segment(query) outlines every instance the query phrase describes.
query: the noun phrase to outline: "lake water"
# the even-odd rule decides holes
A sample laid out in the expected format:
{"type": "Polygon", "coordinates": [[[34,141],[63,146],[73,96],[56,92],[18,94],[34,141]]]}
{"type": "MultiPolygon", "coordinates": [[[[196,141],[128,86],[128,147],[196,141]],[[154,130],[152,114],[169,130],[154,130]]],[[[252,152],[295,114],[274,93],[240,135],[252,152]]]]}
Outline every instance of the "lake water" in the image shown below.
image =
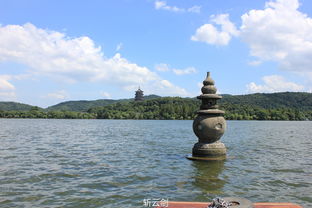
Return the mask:
{"type": "Polygon", "coordinates": [[[116,207],[143,207],[143,199],[167,199],[177,201],[208,201],[217,196],[231,196],[244,197],[254,202],[292,202],[300,204],[306,207],[312,207],[312,122],[276,121],[227,121],[228,128],[221,140],[227,147],[230,158],[225,161],[213,162],[196,162],[185,159],[185,155],[189,154],[197,139],[192,131],[192,121],[117,120],[64,120],[0,119],[0,207],[116,207]]]}

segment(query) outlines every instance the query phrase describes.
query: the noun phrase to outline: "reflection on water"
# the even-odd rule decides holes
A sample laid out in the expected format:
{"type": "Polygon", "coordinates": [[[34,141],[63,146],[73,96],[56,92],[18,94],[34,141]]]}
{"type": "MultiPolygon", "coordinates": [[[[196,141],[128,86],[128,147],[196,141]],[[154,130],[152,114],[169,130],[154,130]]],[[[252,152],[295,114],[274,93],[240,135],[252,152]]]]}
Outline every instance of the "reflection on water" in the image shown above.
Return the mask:
{"type": "Polygon", "coordinates": [[[224,169],[224,161],[195,161],[191,164],[194,168],[194,178],[193,185],[199,188],[204,192],[202,193],[213,194],[223,194],[223,187],[226,182],[224,179],[219,176],[222,172],[224,169]]]}

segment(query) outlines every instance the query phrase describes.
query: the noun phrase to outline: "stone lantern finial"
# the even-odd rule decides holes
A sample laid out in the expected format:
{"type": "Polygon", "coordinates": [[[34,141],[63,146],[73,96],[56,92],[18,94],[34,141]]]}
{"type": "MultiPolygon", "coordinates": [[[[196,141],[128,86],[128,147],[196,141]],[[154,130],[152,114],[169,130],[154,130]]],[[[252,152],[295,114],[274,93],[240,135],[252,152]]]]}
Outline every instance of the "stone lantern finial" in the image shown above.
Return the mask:
{"type": "Polygon", "coordinates": [[[226,153],[226,149],[224,144],[218,141],[224,133],[226,126],[226,122],[223,116],[225,112],[218,109],[217,100],[223,97],[216,94],[217,90],[214,85],[214,81],[210,76],[210,72],[207,72],[207,76],[203,83],[204,86],[201,88],[202,94],[196,98],[202,100],[202,103],[198,112],[196,113],[198,114],[193,123],[193,130],[195,134],[198,138],[198,142],[194,146],[192,152],[192,157],[187,157],[194,160],[197,159],[201,160],[206,159],[216,159],[225,158],[226,153]]]}

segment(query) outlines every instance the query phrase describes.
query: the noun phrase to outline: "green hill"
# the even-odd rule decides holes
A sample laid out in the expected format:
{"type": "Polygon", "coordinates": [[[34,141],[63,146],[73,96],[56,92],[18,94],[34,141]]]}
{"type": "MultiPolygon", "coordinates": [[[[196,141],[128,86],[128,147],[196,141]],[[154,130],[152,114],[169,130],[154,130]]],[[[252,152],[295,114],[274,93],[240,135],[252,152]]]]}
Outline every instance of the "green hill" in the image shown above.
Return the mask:
{"type": "Polygon", "coordinates": [[[76,101],[68,101],[57,104],[46,108],[46,110],[51,111],[69,111],[84,112],[88,110],[90,108],[98,106],[103,106],[111,104],[118,102],[120,102],[119,100],[103,99],[99,100],[91,101],[84,100],[76,101]]]}
{"type": "MultiPolygon", "coordinates": [[[[68,111],[81,112],[85,112],[89,109],[95,107],[104,106],[112,104],[119,102],[129,102],[134,100],[132,99],[121,99],[117,100],[107,99],[98,99],[100,100],[89,101],[85,100],[77,101],[68,101],[60,103],[56,105],[51,106],[47,108],[46,109],[46,110],[51,111],[68,111]]],[[[144,97],[145,100],[152,99],[160,97],[161,96],[153,95],[149,95],[144,97]]]]}
{"type": "MultiPolygon", "coordinates": [[[[223,97],[219,102],[220,105],[228,106],[229,105],[246,105],[254,107],[267,109],[282,108],[292,108],[302,110],[312,110],[312,93],[294,92],[283,92],[281,93],[261,93],[242,95],[222,95],[223,97]]],[[[89,101],[85,100],[77,101],[69,101],[60,103],[46,108],[46,110],[51,111],[64,111],[87,112],[91,108],[105,106],[117,103],[131,102],[134,99],[121,99],[117,100],[107,99],[101,99],[99,100],[89,101]]],[[[152,99],[159,99],[162,97],[155,95],[149,95],[144,97],[145,101],[152,99]]],[[[194,103],[198,100],[194,98],[194,103]]],[[[190,99],[188,98],[181,98],[184,99],[190,99]]]]}
{"type": "Polygon", "coordinates": [[[117,103],[101,107],[95,107],[88,110],[89,114],[90,113],[96,114],[97,118],[104,119],[192,119],[194,116],[194,112],[198,109],[200,102],[192,98],[168,97],[161,97],[159,98],[149,99],[142,101],[138,102],[132,101],[133,102],[117,103]]]}
{"type": "MultiPolygon", "coordinates": [[[[225,118],[233,120],[312,120],[312,93],[294,93],[286,92],[284,93],[279,93],[267,94],[261,93],[246,95],[238,95],[234,96],[230,95],[223,95],[223,99],[219,103],[221,109],[225,110],[225,118]]],[[[147,100],[140,102],[117,103],[101,107],[90,108],[88,112],[95,114],[97,118],[108,119],[192,119],[196,116],[195,112],[199,109],[200,101],[194,98],[165,97],[163,98],[159,98],[147,100]]]]}
{"type": "Polygon", "coordinates": [[[15,102],[0,102],[0,110],[3,111],[28,111],[35,108],[39,108],[38,107],[26,104],[19,103],[15,102]]]}
{"type": "MultiPolygon", "coordinates": [[[[200,104],[199,100],[195,98],[162,97],[155,95],[145,96],[145,101],[136,102],[132,99],[127,99],[115,100],[107,99],[91,101],[71,101],[65,102],[43,109],[25,104],[10,102],[0,102],[0,117],[5,118],[78,118],[87,119],[85,118],[113,119],[192,119],[196,116],[196,112],[199,108],[200,104]]],[[[312,120],[312,94],[300,92],[284,92],[282,93],[260,93],[244,95],[221,95],[224,97],[219,101],[220,109],[225,110],[225,118],[232,120],[312,120]]]]}
{"type": "Polygon", "coordinates": [[[223,97],[219,102],[221,105],[224,104],[250,105],[254,107],[258,107],[266,109],[281,108],[293,108],[301,110],[312,110],[312,93],[298,92],[283,92],[279,93],[261,93],[242,95],[222,95],[223,97]]]}

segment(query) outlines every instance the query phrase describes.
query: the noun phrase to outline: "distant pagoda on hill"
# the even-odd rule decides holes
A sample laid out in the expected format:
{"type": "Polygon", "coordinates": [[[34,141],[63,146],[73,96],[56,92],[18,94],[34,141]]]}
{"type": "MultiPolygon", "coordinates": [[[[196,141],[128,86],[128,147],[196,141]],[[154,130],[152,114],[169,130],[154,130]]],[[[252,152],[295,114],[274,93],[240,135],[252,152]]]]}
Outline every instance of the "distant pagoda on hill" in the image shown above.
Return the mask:
{"type": "Polygon", "coordinates": [[[136,92],[135,90],[135,101],[143,101],[144,99],[143,91],[140,89],[140,86],[136,92]]]}

